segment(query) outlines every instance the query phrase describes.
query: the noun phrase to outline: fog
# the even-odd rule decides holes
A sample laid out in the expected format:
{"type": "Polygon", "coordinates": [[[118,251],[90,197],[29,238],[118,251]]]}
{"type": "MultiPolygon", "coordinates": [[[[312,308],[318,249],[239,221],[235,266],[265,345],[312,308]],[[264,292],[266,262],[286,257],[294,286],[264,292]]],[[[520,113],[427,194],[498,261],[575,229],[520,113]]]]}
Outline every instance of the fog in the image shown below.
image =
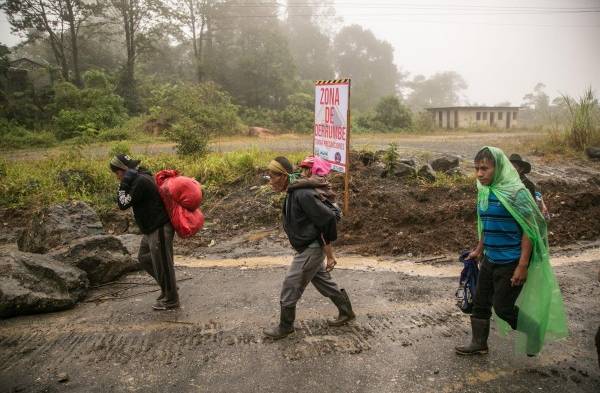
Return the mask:
{"type": "MultiPolygon", "coordinates": [[[[479,1],[457,0],[425,0],[406,2],[375,0],[371,3],[348,0],[334,1],[337,21],[332,27],[335,31],[348,24],[358,24],[373,31],[378,39],[390,42],[394,48],[394,57],[397,67],[410,78],[420,74],[429,76],[437,72],[452,70],[463,76],[469,86],[460,99],[463,104],[496,104],[504,101],[519,106],[524,95],[532,90],[536,83],[543,82],[551,98],[563,93],[577,97],[590,84],[597,92],[600,85],[600,53],[598,41],[600,34],[600,0],[538,0],[534,1],[496,0],[479,1]]],[[[10,33],[10,28],[3,13],[0,17],[0,41],[11,46],[19,42],[18,38],[10,33]]]]}

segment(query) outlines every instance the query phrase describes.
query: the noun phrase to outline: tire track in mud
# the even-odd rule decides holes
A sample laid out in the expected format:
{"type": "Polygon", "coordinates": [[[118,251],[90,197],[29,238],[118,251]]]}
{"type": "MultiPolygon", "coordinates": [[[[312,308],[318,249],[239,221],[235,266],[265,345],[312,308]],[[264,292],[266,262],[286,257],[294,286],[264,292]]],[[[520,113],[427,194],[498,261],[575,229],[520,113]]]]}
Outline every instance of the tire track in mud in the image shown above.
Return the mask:
{"type": "Polygon", "coordinates": [[[199,348],[205,355],[217,350],[237,349],[260,345],[275,345],[289,361],[325,356],[334,353],[358,354],[380,345],[399,344],[406,348],[434,338],[440,334],[447,337],[466,332],[466,320],[450,302],[416,308],[383,313],[366,313],[358,317],[356,321],[346,326],[334,328],[328,326],[326,319],[309,319],[296,321],[296,333],[288,339],[274,342],[264,338],[258,326],[250,330],[241,328],[227,329],[222,325],[212,321],[206,324],[179,323],[152,325],[142,329],[139,325],[112,325],[102,332],[96,327],[79,326],[80,330],[75,330],[71,327],[67,331],[29,326],[30,332],[4,332],[0,337],[0,371],[5,371],[20,365],[42,363],[47,366],[58,366],[74,362],[91,363],[105,362],[126,363],[133,359],[144,362],[163,364],[175,363],[183,356],[191,352],[197,358],[199,348]]]}

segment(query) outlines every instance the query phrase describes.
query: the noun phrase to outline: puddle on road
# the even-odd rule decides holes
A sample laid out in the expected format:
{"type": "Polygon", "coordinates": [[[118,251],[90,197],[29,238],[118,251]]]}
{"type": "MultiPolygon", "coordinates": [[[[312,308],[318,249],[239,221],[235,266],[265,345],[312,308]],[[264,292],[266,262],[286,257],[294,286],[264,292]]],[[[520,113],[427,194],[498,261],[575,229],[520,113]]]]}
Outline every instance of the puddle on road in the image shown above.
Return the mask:
{"type": "MultiPolygon", "coordinates": [[[[338,256],[336,270],[347,270],[403,273],[409,275],[435,277],[450,277],[454,278],[461,272],[462,264],[451,262],[455,258],[450,256],[446,258],[442,257],[426,262],[422,260],[399,260],[348,255],[350,256],[338,256]]],[[[287,267],[291,260],[292,256],[281,256],[245,257],[234,259],[216,259],[194,258],[182,256],[177,256],[174,263],[178,266],[208,268],[222,268],[259,269],[273,267],[287,267]]],[[[560,256],[552,257],[551,262],[553,266],[562,266],[576,263],[596,261],[600,263],[600,248],[590,248],[574,256],[560,256]]]]}

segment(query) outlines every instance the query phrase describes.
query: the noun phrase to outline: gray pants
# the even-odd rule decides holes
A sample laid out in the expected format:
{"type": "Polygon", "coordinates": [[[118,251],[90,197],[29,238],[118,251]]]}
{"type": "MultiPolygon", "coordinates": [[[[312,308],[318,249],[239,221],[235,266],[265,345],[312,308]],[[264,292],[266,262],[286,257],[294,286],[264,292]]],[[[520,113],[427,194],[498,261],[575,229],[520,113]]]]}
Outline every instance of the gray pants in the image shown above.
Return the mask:
{"type": "Polygon", "coordinates": [[[295,255],[284,281],[280,297],[281,306],[286,307],[294,307],[301,297],[307,285],[312,282],[316,289],[324,296],[329,298],[343,296],[337,285],[332,279],[330,273],[325,271],[325,264],[324,266],[325,255],[322,247],[309,247],[304,251],[295,255]]]}
{"type": "Polygon", "coordinates": [[[165,303],[177,303],[178,297],[173,258],[173,246],[174,230],[170,223],[168,223],[149,234],[144,235],[141,242],[138,257],[139,263],[158,283],[164,296],[165,303]]]}

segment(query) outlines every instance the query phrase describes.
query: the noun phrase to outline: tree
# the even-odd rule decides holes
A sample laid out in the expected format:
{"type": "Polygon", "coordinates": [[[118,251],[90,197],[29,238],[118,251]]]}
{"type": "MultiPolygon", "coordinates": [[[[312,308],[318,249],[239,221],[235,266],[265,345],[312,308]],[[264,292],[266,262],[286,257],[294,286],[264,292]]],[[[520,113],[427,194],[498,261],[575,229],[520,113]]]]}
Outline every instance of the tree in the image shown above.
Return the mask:
{"type": "Polygon", "coordinates": [[[0,7],[6,14],[14,32],[26,32],[29,40],[47,39],[51,47],[56,63],[60,66],[63,79],[72,81],[81,88],[82,82],[79,61],[79,51],[78,40],[81,28],[92,16],[98,14],[100,7],[100,3],[92,3],[81,0],[5,0],[0,3],[0,7]],[[69,76],[71,66],[73,70],[73,79],[69,76]]]}
{"type": "Polygon", "coordinates": [[[396,96],[388,96],[380,99],[375,108],[375,113],[374,120],[383,124],[390,130],[410,127],[412,123],[410,110],[401,103],[400,99],[396,96]]]}
{"type": "Polygon", "coordinates": [[[334,77],[334,67],[327,54],[331,52],[331,38],[319,27],[328,25],[335,13],[335,9],[330,7],[327,0],[308,4],[302,0],[287,0],[287,18],[286,23],[289,47],[300,78],[305,80],[328,79],[334,77]],[[329,15],[325,17],[317,17],[312,15],[329,15]]]}
{"type": "Polygon", "coordinates": [[[445,106],[451,106],[459,104],[461,92],[467,88],[467,84],[460,74],[453,71],[448,71],[437,73],[428,78],[422,75],[415,76],[412,81],[407,82],[405,85],[411,89],[407,101],[410,107],[416,110],[421,110],[428,107],[445,106]]]}
{"type": "Polygon", "coordinates": [[[335,61],[338,77],[352,77],[352,102],[356,108],[364,110],[373,107],[380,97],[396,94],[398,83],[400,79],[400,75],[393,61],[393,48],[390,43],[377,39],[372,32],[357,25],[353,25],[342,28],[336,36],[334,41],[335,61]]]}
{"type": "Polygon", "coordinates": [[[533,92],[526,94],[523,98],[523,106],[526,108],[524,112],[524,120],[530,122],[535,125],[542,125],[546,123],[552,122],[552,115],[550,105],[550,97],[545,92],[546,85],[542,83],[537,83],[534,87],[533,92]]]}
{"type": "Polygon", "coordinates": [[[135,113],[140,111],[140,101],[138,96],[135,75],[135,66],[138,55],[138,51],[146,44],[144,33],[147,33],[153,25],[152,21],[156,20],[164,6],[160,0],[108,0],[110,4],[112,13],[111,17],[115,20],[119,20],[123,30],[125,42],[126,60],[121,72],[118,89],[119,93],[124,99],[127,107],[130,113],[135,113]]]}

